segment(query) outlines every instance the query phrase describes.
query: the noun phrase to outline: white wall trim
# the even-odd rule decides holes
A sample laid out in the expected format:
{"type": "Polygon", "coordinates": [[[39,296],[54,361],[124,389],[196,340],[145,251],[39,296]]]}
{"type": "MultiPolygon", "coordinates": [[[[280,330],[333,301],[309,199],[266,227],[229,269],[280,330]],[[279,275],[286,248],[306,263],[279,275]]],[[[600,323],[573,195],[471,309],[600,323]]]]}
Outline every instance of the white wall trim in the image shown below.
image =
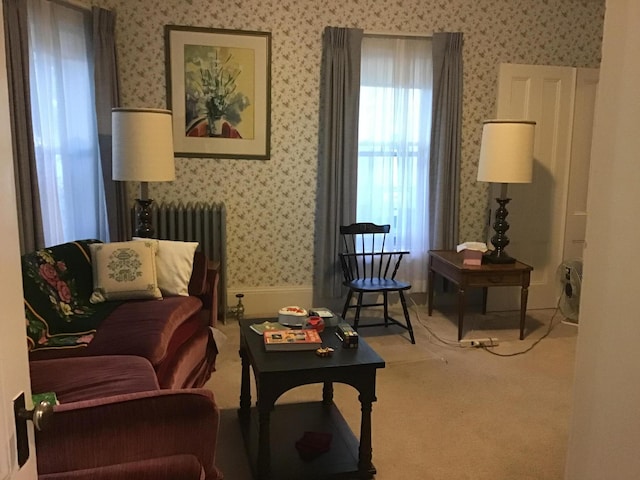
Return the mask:
{"type": "Polygon", "coordinates": [[[242,300],[245,309],[245,318],[277,317],[279,309],[285,306],[299,306],[308,310],[315,305],[311,305],[313,289],[311,285],[306,286],[287,286],[265,287],[248,287],[228,288],[227,293],[227,303],[228,307],[233,307],[238,303],[238,299],[234,296],[239,293],[245,294],[242,300]]]}

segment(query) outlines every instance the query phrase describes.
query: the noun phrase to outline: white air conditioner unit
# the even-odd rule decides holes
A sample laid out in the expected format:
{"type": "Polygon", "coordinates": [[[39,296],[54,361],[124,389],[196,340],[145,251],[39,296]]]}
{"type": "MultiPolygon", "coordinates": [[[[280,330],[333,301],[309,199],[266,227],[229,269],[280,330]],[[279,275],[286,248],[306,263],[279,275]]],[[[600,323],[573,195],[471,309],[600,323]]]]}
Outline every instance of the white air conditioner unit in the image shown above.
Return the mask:
{"type": "Polygon", "coordinates": [[[566,319],[566,323],[577,325],[579,316],[580,297],[582,278],[582,260],[568,260],[559,265],[557,272],[557,281],[560,291],[560,295],[558,305],[560,311],[566,319]]]}

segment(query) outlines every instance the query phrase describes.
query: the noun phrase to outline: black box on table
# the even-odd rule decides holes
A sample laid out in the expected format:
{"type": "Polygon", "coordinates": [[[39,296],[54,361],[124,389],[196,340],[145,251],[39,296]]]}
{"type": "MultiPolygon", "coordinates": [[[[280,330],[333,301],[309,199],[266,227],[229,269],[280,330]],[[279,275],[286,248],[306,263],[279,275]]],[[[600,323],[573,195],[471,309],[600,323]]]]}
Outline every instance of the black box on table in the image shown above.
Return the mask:
{"type": "Polygon", "coordinates": [[[338,323],[336,330],[336,334],[341,341],[344,348],[358,348],[358,334],[349,324],[345,323],[338,323]]]}

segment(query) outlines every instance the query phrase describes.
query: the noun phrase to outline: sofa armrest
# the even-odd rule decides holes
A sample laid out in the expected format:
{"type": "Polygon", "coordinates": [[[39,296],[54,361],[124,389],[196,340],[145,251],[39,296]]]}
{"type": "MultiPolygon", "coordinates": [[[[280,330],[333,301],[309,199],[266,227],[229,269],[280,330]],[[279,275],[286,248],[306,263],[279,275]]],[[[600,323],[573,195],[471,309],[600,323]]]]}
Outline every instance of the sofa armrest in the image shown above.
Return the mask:
{"type": "Polygon", "coordinates": [[[207,289],[207,278],[208,258],[201,252],[197,251],[194,253],[193,268],[192,273],[188,287],[189,295],[200,296],[206,293],[207,289]]]}
{"type": "Polygon", "coordinates": [[[204,389],[186,389],[182,390],[165,390],[133,393],[98,399],[73,402],[56,406],[49,428],[36,434],[38,469],[40,474],[56,473],[102,467],[175,455],[193,455],[198,459],[205,472],[207,480],[217,480],[223,477],[215,466],[215,456],[219,419],[219,413],[211,391],[204,389]]]}
{"type": "Polygon", "coordinates": [[[217,323],[218,311],[218,289],[220,262],[215,262],[208,259],[205,255],[200,252],[196,251],[194,258],[194,264],[193,271],[189,286],[189,294],[199,297],[203,303],[203,307],[208,313],[206,320],[208,326],[215,327],[217,323]]]}
{"type": "Polygon", "coordinates": [[[219,301],[218,296],[220,273],[220,262],[215,262],[211,261],[208,263],[207,274],[207,292],[204,298],[203,302],[209,313],[208,324],[212,327],[216,327],[218,316],[218,305],[219,301]]]}

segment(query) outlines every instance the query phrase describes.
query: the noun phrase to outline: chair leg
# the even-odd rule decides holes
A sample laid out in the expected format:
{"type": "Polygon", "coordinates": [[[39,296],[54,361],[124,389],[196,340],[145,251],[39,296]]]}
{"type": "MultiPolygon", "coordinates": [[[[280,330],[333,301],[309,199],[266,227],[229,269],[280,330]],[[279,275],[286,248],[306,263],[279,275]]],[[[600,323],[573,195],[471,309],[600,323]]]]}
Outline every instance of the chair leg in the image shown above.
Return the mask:
{"type": "Polygon", "coordinates": [[[383,293],[383,306],[384,324],[385,328],[388,327],[389,323],[388,318],[389,320],[388,307],[388,294],[385,290],[383,293]]]}
{"type": "Polygon", "coordinates": [[[342,317],[345,321],[349,305],[351,301],[353,293],[354,292],[350,289],[347,296],[344,306],[342,314],[342,317]]]}
{"type": "Polygon", "coordinates": [[[407,305],[403,291],[399,291],[399,294],[407,327],[408,330],[410,335],[411,343],[415,344],[414,332],[413,331],[408,310],[407,305]]]}
{"type": "Polygon", "coordinates": [[[359,291],[358,296],[357,303],[356,312],[354,320],[354,325],[353,327],[357,332],[359,320],[362,303],[363,295],[363,293],[359,291]]]}

